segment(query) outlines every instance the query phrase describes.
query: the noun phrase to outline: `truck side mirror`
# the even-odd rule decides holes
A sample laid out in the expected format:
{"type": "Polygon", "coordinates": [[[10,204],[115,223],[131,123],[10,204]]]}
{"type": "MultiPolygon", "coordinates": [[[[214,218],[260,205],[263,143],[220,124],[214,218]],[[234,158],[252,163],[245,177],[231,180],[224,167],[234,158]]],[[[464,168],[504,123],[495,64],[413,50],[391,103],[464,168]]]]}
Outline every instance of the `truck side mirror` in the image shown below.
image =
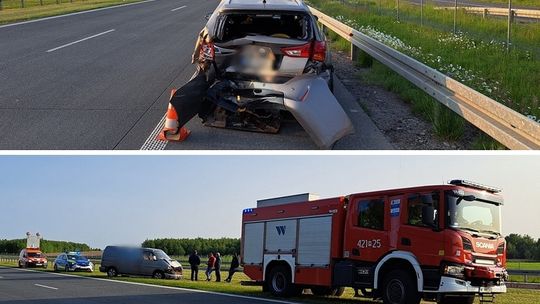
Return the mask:
{"type": "Polygon", "coordinates": [[[422,207],[422,223],[430,227],[434,227],[434,224],[435,210],[433,206],[425,205],[423,206],[422,207]]]}

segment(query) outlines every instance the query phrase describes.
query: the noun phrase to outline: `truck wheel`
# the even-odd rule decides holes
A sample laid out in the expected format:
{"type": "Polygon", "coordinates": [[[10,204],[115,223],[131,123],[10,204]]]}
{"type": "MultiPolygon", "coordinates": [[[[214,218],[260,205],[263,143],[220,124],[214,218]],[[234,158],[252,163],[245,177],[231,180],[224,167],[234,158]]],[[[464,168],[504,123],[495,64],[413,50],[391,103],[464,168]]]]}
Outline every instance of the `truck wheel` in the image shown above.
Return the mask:
{"type": "Polygon", "coordinates": [[[292,282],[291,274],[289,268],[281,265],[278,265],[271,270],[267,284],[269,290],[273,295],[281,297],[289,297],[299,293],[299,290],[292,282]]]}
{"type": "Polygon", "coordinates": [[[117,269],[113,267],[109,267],[107,270],[107,276],[110,277],[116,277],[118,274],[117,269]]]}
{"type": "Polygon", "coordinates": [[[398,269],[389,272],[384,278],[383,288],[382,292],[383,296],[383,304],[416,304],[420,303],[421,298],[419,293],[418,293],[416,284],[411,276],[407,272],[403,270],[398,269]]]}
{"type": "Polygon", "coordinates": [[[437,302],[437,303],[442,304],[473,304],[475,299],[475,295],[467,296],[448,296],[442,295],[438,301],[437,302]]]}
{"type": "Polygon", "coordinates": [[[161,271],[156,271],[154,272],[152,277],[156,279],[163,279],[165,278],[165,274],[161,271]]]}

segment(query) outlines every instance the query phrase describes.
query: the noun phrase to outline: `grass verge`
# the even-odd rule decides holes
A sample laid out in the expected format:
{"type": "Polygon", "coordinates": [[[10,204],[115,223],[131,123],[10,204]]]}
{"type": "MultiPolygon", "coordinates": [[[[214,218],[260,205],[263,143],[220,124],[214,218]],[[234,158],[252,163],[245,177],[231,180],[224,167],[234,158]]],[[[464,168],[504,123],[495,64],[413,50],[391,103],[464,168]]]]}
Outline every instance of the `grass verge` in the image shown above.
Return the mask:
{"type": "Polygon", "coordinates": [[[0,10],[0,24],[4,24],[59,15],[105,7],[142,1],[140,0],[75,0],[72,2],[60,2],[60,4],[56,4],[56,1],[45,0],[44,5],[43,6],[39,5],[39,1],[26,1],[25,8],[15,7],[12,3],[20,3],[20,1],[11,1],[2,0],[5,9],[0,10]]]}
{"type": "MultiPolygon", "coordinates": [[[[354,5],[346,1],[337,1],[309,0],[310,4],[341,21],[418,60],[438,70],[534,120],[540,121],[540,53],[536,54],[540,45],[540,23],[517,26],[513,38],[523,49],[515,47],[507,54],[505,50],[504,42],[499,40],[504,35],[505,29],[500,20],[482,20],[468,14],[460,15],[460,28],[465,31],[454,35],[447,30],[452,21],[451,12],[440,11],[426,20],[423,26],[419,25],[418,8],[400,7],[401,22],[397,22],[391,6],[386,0],[381,1],[382,7],[378,10],[376,1],[354,0],[354,5]]],[[[375,66],[372,81],[381,81],[383,86],[391,87],[404,98],[419,101],[414,103],[416,108],[433,123],[436,133],[445,138],[459,137],[460,129],[454,127],[460,125],[459,118],[453,118],[453,114],[444,110],[437,114],[439,105],[425,106],[427,99],[407,85],[397,84],[403,80],[386,69],[375,66]],[[441,115],[438,119],[434,115],[441,115]]],[[[503,148],[485,135],[472,143],[472,148],[481,149],[503,148]]],[[[427,6],[425,14],[430,12],[427,6]]]]}
{"type": "MultiPolygon", "coordinates": [[[[185,288],[208,291],[252,296],[257,297],[276,299],[267,293],[263,293],[260,286],[244,286],[239,283],[249,279],[242,273],[236,273],[231,283],[221,282],[209,282],[202,280],[204,276],[204,271],[199,271],[199,281],[193,282],[187,279],[177,280],[162,280],[149,278],[131,277],[118,277],[113,280],[133,282],[164,286],[185,288]]],[[[340,303],[353,303],[357,304],[370,303],[379,303],[381,302],[362,298],[354,298],[354,291],[350,288],[346,288],[345,294],[341,298],[331,297],[317,297],[310,295],[305,295],[289,299],[294,302],[305,303],[325,303],[329,304],[340,303]]],[[[497,296],[496,304],[531,304],[540,302],[540,290],[516,289],[509,289],[508,293],[497,296]]],[[[78,272],[73,274],[81,276],[100,278],[106,278],[105,274],[99,272],[87,273],[78,272]]],[[[15,263],[0,263],[0,266],[11,267],[16,267],[15,263]]],[[[190,270],[188,269],[184,271],[184,278],[190,278],[190,270]]],[[[222,280],[227,276],[227,271],[222,271],[222,280]]],[[[52,272],[52,269],[37,269],[43,271],[52,272]]],[[[421,303],[433,303],[424,301],[421,303]]],[[[479,303],[478,298],[475,303],[479,303]]]]}

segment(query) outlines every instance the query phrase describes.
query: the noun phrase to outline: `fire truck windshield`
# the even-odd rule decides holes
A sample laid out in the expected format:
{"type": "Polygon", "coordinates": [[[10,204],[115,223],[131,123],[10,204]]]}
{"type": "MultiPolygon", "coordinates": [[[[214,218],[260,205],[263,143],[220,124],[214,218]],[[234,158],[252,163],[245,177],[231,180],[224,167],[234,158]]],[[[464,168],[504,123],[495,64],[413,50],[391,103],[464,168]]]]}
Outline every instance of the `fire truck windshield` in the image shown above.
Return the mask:
{"type": "Polygon", "coordinates": [[[500,204],[478,199],[473,195],[457,196],[450,194],[447,197],[447,204],[448,216],[447,220],[448,226],[452,228],[466,230],[470,232],[475,233],[494,235],[500,235],[501,229],[501,221],[500,204]]]}

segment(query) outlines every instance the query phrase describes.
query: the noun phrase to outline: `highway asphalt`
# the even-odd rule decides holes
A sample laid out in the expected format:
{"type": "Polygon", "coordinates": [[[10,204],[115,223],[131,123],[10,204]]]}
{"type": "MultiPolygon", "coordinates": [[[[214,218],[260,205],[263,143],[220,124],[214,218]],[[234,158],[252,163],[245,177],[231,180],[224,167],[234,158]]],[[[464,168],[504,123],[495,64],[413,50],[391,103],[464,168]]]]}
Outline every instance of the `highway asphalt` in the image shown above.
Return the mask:
{"type": "MultiPolygon", "coordinates": [[[[190,62],[195,40],[206,21],[204,16],[214,10],[218,0],[148,0],[136,4],[0,27],[0,129],[0,149],[140,149],[165,113],[171,88],[183,86],[196,69],[190,62]]],[[[285,123],[279,134],[263,134],[203,127],[197,117],[187,124],[193,132],[186,142],[160,145],[160,149],[317,149],[306,133],[294,120],[285,123]]],[[[355,121],[356,134],[341,141],[336,145],[336,149],[391,149],[392,147],[365,114],[352,97],[346,101],[340,100],[353,120],[361,117],[362,121],[355,121]]],[[[343,96],[347,92],[337,92],[343,96]]]]}
{"type": "Polygon", "coordinates": [[[133,304],[157,303],[164,304],[174,303],[191,304],[214,304],[233,303],[237,304],[258,303],[263,304],[286,303],[280,301],[259,299],[255,298],[196,291],[187,289],[167,288],[142,284],[130,284],[117,281],[102,280],[59,274],[0,267],[0,304],[97,304],[101,303],[114,304],[120,303],[133,304]]]}

